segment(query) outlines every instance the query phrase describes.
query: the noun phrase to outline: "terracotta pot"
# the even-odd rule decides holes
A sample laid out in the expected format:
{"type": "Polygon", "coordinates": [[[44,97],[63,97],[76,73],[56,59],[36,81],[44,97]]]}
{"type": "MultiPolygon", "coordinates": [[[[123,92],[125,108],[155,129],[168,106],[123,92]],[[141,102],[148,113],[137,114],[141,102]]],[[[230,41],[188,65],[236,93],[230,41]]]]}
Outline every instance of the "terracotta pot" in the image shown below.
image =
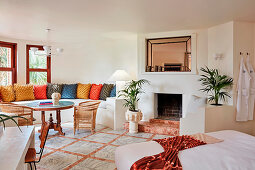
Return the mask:
{"type": "Polygon", "coordinates": [[[126,120],[129,121],[129,133],[137,133],[138,131],[138,123],[141,119],[142,120],[143,115],[141,111],[134,112],[134,111],[127,110],[126,114],[125,117],[126,115],[126,120]]]}

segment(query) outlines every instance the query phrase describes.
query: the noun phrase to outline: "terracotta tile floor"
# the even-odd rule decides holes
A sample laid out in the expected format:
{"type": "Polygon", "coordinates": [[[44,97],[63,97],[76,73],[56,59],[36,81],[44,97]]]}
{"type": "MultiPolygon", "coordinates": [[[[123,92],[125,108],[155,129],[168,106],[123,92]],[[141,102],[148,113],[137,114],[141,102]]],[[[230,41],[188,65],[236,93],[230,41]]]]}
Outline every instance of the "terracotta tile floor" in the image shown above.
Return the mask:
{"type": "MultiPolygon", "coordinates": [[[[149,141],[152,139],[170,137],[165,135],[159,135],[147,133],[130,134],[124,130],[116,131],[101,125],[96,125],[96,132],[92,135],[89,130],[83,130],[77,131],[76,135],[73,134],[73,123],[66,123],[62,125],[64,133],[65,131],[65,136],[58,135],[56,131],[50,130],[41,162],[37,164],[37,168],[43,170],[57,170],[61,169],[88,170],[112,170],[116,169],[114,162],[114,158],[115,150],[118,146],[133,143],[149,141]]],[[[38,137],[39,136],[38,129],[41,127],[37,126],[36,129],[36,149],[40,150],[39,149],[40,141],[38,137]]]]}

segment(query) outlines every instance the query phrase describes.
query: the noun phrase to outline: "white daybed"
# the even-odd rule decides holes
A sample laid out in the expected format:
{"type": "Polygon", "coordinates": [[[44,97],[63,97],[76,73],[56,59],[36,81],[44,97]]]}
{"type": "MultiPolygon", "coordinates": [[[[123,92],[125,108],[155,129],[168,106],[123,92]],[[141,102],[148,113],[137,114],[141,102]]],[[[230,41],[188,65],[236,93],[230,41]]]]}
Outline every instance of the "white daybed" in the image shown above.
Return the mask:
{"type": "MultiPolygon", "coordinates": [[[[240,132],[229,130],[207,133],[209,135],[225,141],[213,144],[203,145],[186,150],[180,151],[178,155],[182,165],[183,170],[255,170],[255,137],[240,132]]],[[[115,162],[118,170],[129,170],[133,163],[140,159],[144,157],[154,155],[163,152],[161,145],[154,141],[145,142],[121,146],[116,149],[115,156],[115,162]]]]}
{"type": "MultiPolygon", "coordinates": [[[[109,97],[105,100],[107,101],[101,101],[101,102],[98,109],[96,119],[96,124],[101,124],[111,128],[115,130],[119,130],[124,128],[123,124],[125,123],[125,113],[126,109],[123,106],[123,99],[118,99],[109,97]]],[[[61,112],[61,122],[64,123],[69,122],[73,122],[73,118],[74,110],[72,107],[71,109],[63,110],[61,112]]],[[[88,99],[61,99],[61,101],[73,101],[76,107],[79,103],[90,100],[88,99]]],[[[34,118],[37,120],[33,123],[41,123],[41,113],[38,111],[34,111],[34,118]]],[[[30,102],[41,101],[51,101],[51,99],[47,99],[43,100],[39,100],[25,101],[13,102],[13,103],[22,105],[30,102]]],[[[46,114],[46,120],[48,120],[50,115],[49,113],[53,114],[54,121],[56,117],[56,113],[51,111],[47,111],[46,114]]],[[[11,121],[6,122],[6,126],[17,126],[11,121]]]]}

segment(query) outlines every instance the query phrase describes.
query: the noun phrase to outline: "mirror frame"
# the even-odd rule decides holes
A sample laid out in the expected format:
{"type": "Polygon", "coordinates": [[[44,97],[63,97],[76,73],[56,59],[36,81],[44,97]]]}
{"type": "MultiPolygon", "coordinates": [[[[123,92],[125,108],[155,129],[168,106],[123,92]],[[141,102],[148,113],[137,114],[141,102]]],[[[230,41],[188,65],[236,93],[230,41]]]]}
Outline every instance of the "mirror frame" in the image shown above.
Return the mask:
{"type": "Polygon", "coordinates": [[[196,38],[196,34],[187,32],[188,33],[169,32],[161,32],[163,33],[158,33],[142,34],[138,35],[138,69],[140,74],[147,75],[145,74],[152,75],[174,75],[178,74],[177,75],[197,74],[197,49],[196,45],[197,43],[196,38]],[[163,38],[174,37],[182,37],[184,36],[191,36],[191,57],[192,55],[191,62],[191,71],[189,72],[147,72],[145,71],[147,62],[147,39],[163,38]]]}

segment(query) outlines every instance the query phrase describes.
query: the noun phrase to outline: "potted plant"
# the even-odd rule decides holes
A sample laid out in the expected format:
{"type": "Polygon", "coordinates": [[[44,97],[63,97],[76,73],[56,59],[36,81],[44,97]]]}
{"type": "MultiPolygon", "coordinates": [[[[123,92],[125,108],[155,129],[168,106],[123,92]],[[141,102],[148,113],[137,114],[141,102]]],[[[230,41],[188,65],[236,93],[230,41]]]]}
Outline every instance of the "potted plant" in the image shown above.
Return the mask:
{"type": "Polygon", "coordinates": [[[231,98],[231,97],[227,90],[228,90],[228,88],[232,87],[233,83],[233,79],[230,77],[226,75],[220,75],[218,70],[216,69],[210,69],[207,67],[199,69],[205,74],[202,74],[200,79],[198,80],[203,83],[201,85],[205,87],[201,89],[200,90],[204,92],[209,93],[209,97],[208,100],[214,102],[212,105],[215,105],[218,106],[223,104],[219,104],[219,100],[221,100],[225,101],[227,97],[231,98]]]}
{"type": "Polygon", "coordinates": [[[140,79],[142,80],[135,81],[133,80],[128,83],[127,84],[124,89],[119,91],[119,97],[123,97],[125,101],[124,106],[125,107],[129,108],[128,109],[126,113],[126,120],[129,121],[129,132],[132,133],[137,133],[138,131],[138,123],[142,118],[142,114],[140,110],[138,110],[137,105],[138,102],[140,98],[139,97],[140,94],[145,92],[142,91],[142,86],[145,84],[149,84],[149,81],[148,81],[144,79],[140,79]]]}
{"type": "Polygon", "coordinates": [[[21,132],[22,132],[17,122],[14,118],[21,118],[27,120],[27,118],[20,116],[11,116],[4,114],[0,114],[0,137],[2,135],[3,131],[5,128],[5,121],[10,120],[12,120],[17,126],[21,132]]]}

